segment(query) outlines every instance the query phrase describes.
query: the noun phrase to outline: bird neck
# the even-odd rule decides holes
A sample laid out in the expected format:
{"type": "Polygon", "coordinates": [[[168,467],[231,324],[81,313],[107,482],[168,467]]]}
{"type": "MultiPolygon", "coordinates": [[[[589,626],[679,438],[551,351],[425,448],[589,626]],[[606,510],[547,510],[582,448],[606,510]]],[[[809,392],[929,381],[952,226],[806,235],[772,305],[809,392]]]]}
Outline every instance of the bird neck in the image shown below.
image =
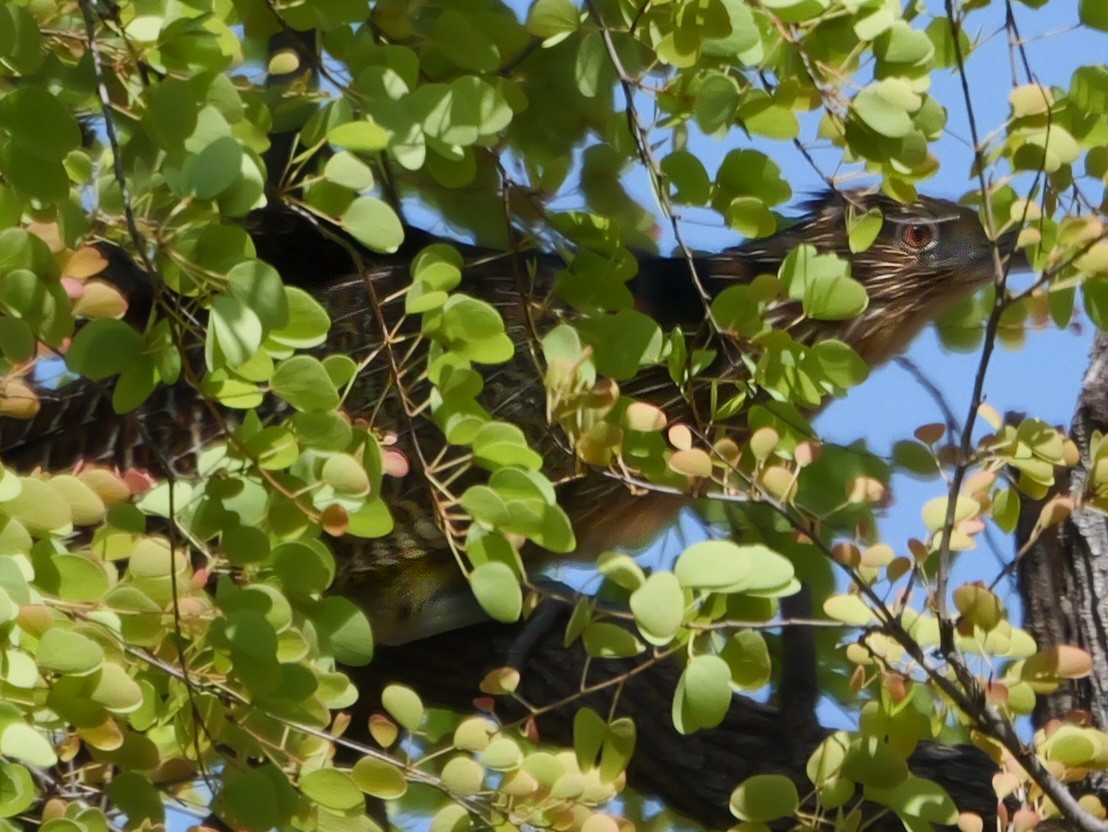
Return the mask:
{"type": "MultiPolygon", "coordinates": [[[[643,258],[640,262],[638,274],[630,281],[629,286],[635,298],[636,309],[651,316],[662,326],[668,329],[674,326],[695,324],[705,318],[704,302],[697,281],[703,286],[709,277],[717,271],[710,263],[708,258],[692,258],[692,269],[689,260],[681,257],[667,257],[655,256],[643,258]]],[[[743,278],[753,277],[743,271],[743,278]]],[[[736,263],[741,267],[745,268],[745,263],[736,263]]]]}

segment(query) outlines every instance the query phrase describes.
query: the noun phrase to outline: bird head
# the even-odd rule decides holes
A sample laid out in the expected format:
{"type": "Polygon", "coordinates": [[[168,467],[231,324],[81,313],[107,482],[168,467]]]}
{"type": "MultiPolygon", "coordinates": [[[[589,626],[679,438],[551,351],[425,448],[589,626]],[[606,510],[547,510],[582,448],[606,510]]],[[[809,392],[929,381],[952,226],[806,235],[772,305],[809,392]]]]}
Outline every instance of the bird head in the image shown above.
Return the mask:
{"type": "MultiPolygon", "coordinates": [[[[958,300],[993,281],[996,275],[994,248],[1000,252],[1002,264],[1013,270],[1027,269],[1026,258],[1015,247],[1017,231],[1008,231],[992,243],[975,210],[944,199],[922,196],[909,205],[882,194],[864,191],[828,192],[804,204],[805,212],[791,224],[771,236],[748,241],[702,261],[713,295],[735,280],[745,281],[764,273],[776,274],[786,256],[799,245],[810,244],[821,254],[833,253],[850,262],[851,276],[865,287],[870,302],[863,314],[847,321],[799,323],[788,327],[800,341],[835,337],[852,345],[872,367],[900,353],[922,328],[958,300]],[[871,244],[862,251],[851,251],[848,229],[850,216],[859,217],[875,209],[880,212],[881,226],[871,244]]],[[[796,304],[785,303],[773,318],[776,323],[799,321],[796,304]]]]}

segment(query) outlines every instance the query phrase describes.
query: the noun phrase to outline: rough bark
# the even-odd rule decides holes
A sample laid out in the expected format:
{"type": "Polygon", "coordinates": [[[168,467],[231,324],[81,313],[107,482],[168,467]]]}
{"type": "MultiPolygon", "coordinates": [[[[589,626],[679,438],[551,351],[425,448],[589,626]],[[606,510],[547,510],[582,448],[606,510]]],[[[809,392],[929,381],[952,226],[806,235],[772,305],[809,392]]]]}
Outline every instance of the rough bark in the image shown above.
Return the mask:
{"type": "MultiPolygon", "coordinates": [[[[1039,726],[1076,708],[1090,712],[1097,727],[1108,728],[1108,531],[1108,516],[1088,508],[1077,508],[1068,520],[1041,536],[1028,550],[1018,565],[1019,587],[1025,610],[1025,625],[1042,649],[1060,644],[1075,644],[1092,654],[1093,668],[1090,677],[1066,684],[1050,696],[1041,697],[1034,719],[1039,726]]],[[[1078,502],[1086,490],[1090,468],[1089,443],[1094,431],[1108,432],[1108,337],[1103,332],[1096,337],[1070,432],[1081,452],[1081,463],[1071,472],[1067,482],[1059,483],[1078,502]]],[[[1021,549],[1029,540],[1039,513],[1039,505],[1031,501],[1024,501],[1016,542],[1021,549]]],[[[1102,775],[1095,784],[1103,794],[1106,782],[1102,775]]]]}
{"type": "MultiPolygon", "coordinates": [[[[821,729],[799,750],[788,720],[775,708],[737,695],[722,725],[684,737],[674,729],[670,715],[672,695],[681,669],[677,662],[665,662],[627,679],[623,685],[611,687],[540,715],[536,724],[543,739],[571,745],[573,715],[584,704],[601,713],[633,717],[639,732],[629,772],[629,785],[709,828],[726,828],[736,823],[728,810],[728,799],[736,784],[756,773],[782,773],[796,781],[803,795],[810,790],[803,764],[814,745],[829,729],[821,729]],[[612,700],[618,690],[618,700],[613,711],[612,700]]],[[[509,626],[488,623],[410,644],[381,650],[360,678],[354,679],[368,708],[380,701],[375,689],[395,680],[414,686],[426,701],[462,711],[472,710],[480,681],[489,670],[502,666],[522,637],[535,637],[526,624],[509,626]]],[[[635,661],[593,661],[586,671],[586,657],[579,643],[568,650],[562,646],[563,627],[560,622],[544,628],[522,656],[519,696],[536,708],[573,696],[585,677],[589,684],[627,672],[635,661]]],[[[962,810],[980,813],[990,829],[996,814],[991,781],[995,768],[985,754],[970,746],[953,747],[924,742],[910,760],[913,772],[941,783],[962,810]]],[[[496,715],[506,722],[527,716],[527,710],[508,696],[497,699],[496,715]]],[[[876,829],[901,830],[903,825],[895,816],[887,815],[876,822],[876,829]]]]}

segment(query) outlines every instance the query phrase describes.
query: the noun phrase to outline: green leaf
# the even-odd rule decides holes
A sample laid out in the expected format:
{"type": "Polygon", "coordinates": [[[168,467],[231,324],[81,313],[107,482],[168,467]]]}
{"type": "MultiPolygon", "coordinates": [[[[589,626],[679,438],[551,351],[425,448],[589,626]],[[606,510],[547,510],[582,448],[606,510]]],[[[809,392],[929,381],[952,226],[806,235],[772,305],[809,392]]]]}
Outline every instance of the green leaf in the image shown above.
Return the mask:
{"type": "Polygon", "coordinates": [[[872,83],[859,92],[852,102],[852,109],[859,119],[878,134],[891,138],[904,138],[912,129],[913,125],[910,113],[917,112],[923,101],[910,87],[907,80],[896,78],[872,83]]]}
{"type": "Polygon", "coordinates": [[[335,146],[358,152],[373,153],[383,150],[388,146],[389,132],[384,128],[369,119],[345,123],[332,128],[327,135],[327,140],[335,146]]]}
{"type": "Polygon", "coordinates": [[[661,169],[676,190],[674,198],[677,202],[693,205],[703,205],[709,200],[711,181],[703,164],[698,157],[688,151],[680,150],[669,154],[661,161],[661,169]]]}
{"type": "Polygon", "coordinates": [[[249,526],[238,525],[223,530],[220,541],[221,549],[231,564],[239,566],[263,562],[268,559],[270,552],[270,546],[267,535],[262,530],[249,526]]]}
{"type": "Polygon", "coordinates": [[[601,782],[610,783],[625,773],[633,754],[637,738],[636,724],[629,718],[614,719],[608,727],[601,753],[600,772],[601,782]]]}
{"type": "Polygon", "coordinates": [[[328,549],[320,541],[292,540],[281,543],[273,548],[272,553],[273,566],[276,576],[280,578],[287,594],[300,598],[312,598],[323,592],[329,585],[334,576],[335,567],[333,557],[328,549]]]}
{"type": "Polygon", "coordinates": [[[887,803],[902,817],[918,818],[932,824],[948,826],[956,824],[958,816],[958,809],[948,794],[938,783],[911,775],[906,781],[896,788],[887,803]]]}
{"type": "Polygon", "coordinates": [[[753,577],[754,568],[749,555],[743,548],[729,541],[714,541],[710,540],[693,544],[680,555],[675,565],[674,573],[683,588],[724,592],[735,592],[744,590],[753,577]]]}
{"type": "Polygon", "coordinates": [[[889,745],[872,736],[861,736],[852,742],[843,765],[842,771],[844,776],[864,786],[883,789],[894,788],[902,783],[909,774],[905,758],[889,745]]]}
{"type": "Polygon", "coordinates": [[[511,623],[518,620],[522,609],[522,593],[517,576],[509,566],[501,562],[488,562],[480,565],[471,573],[470,580],[474,595],[484,611],[493,619],[505,623],[511,623]]]}
{"type": "Polygon", "coordinates": [[[434,42],[450,61],[462,68],[478,72],[492,72],[500,66],[500,53],[495,44],[488,36],[480,24],[482,20],[479,16],[469,15],[452,8],[445,8],[435,21],[432,31],[434,42]]]}
{"type": "Polygon", "coordinates": [[[184,80],[170,77],[146,88],[145,95],[147,110],[143,120],[144,125],[162,145],[169,149],[183,148],[184,143],[196,130],[198,119],[198,104],[192,86],[184,80]]]}
{"type": "Polygon", "coordinates": [[[43,534],[53,532],[67,532],[72,530],[72,515],[69,505],[49,483],[39,479],[27,477],[22,479],[20,493],[4,504],[4,511],[11,518],[18,521],[32,534],[43,534]]]}
{"type": "Polygon", "coordinates": [[[137,358],[142,345],[142,336],[124,322],[116,319],[98,319],[89,322],[74,336],[66,355],[67,366],[74,372],[93,380],[101,380],[123,371],[137,358]]]}
{"type": "Polygon", "coordinates": [[[384,253],[392,253],[398,249],[404,238],[404,230],[397,215],[390,206],[381,200],[374,197],[359,197],[352,202],[341,217],[341,226],[357,240],[372,250],[384,253]]]}
{"type": "MultiPolygon", "coordinates": [[[[945,496],[931,499],[923,508],[921,512],[925,524],[930,531],[934,532],[942,529],[945,524],[948,506],[948,498],[945,496]]],[[[959,495],[956,500],[954,516],[954,523],[956,524],[976,516],[980,509],[980,505],[971,498],[959,495]]]]}
{"type": "Polygon", "coordinates": [[[737,116],[749,133],[779,140],[793,140],[799,135],[800,127],[798,118],[790,108],[778,103],[768,94],[761,90],[753,89],[746,92],[739,107],[737,116]]]}
{"type": "Polygon", "coordinates": [[[473,795],[480,791],[483,785],[485,771],[482,765],[470,757],[461,754],[450,759],[442,769],[441,776],[443,783],[452,794],[463,796],[473,795]]]}
{"type": "Polygon", "coordinates": [[[518,743],[511,738],[502,736],[495,739],[482,751],[481,759],[486,767],[495,771],[511,771],[519,768],[523,756],[518,743]]]}
{"type": "Polygon", "coordinates": [[[27,723],[20,721],[12,721],[0,728],[0,754],[38,767],[49,767],[57,763],[58,758],[51,744],[44,735],[27,723]]]}
{"type": "Polygon", "coordinates": [[[210,330],[216,343],[229,364],[233,367],[240,367],[245,364],[256,354],[261,345],[264,333],[262,324],[256,313],[239,298],[231,295],[220,295],[213,300],[210,321],[210,330]]]}
{"type": "Polygon", "coordinates": [[[799,809],[799,797],[795,784],[783,775],[765,774],[751,777],[746,780],[732,793],[729,804],[732,814],[741,820],[763,823],[791,816],[799,809]]]}
{"type": "Polygon", "coordinates": [[[779,166],[763,153],[752,150],[731,150],[725,157],[718,170],[716,179],[718,192],[713,204],[719,209],[725,208],[735,196],[755,196],[770,208],[789,199],[793,193],[790,185],[782,178],[779,166]]]}
{"type": "Polygon", "coordinates": [[[282,346],[295,349],[304,349],[317,346],[323,342],[330,327],[330,320],[324,307],[304,290],[297,287],[286,287],[285,291],[288,310],[288,324],[280,329],[271,333],[268,340],[282,346]]]}
{"type": "Polygon", "coordinates": [[[1108,31],[1108,6],[1098,0],[1080,0],[1078,11],[1080,21],[1085,25],[1097,30],[1108,31]]]}
{"type": "Polygon", "coordinates": [[[323,599],[313,618],[317,626],[327,634],[334,659],[349,666],[364,666],[371,661],[374,649],[374,641],[370,625],[365,612],[349,600],[341,596],[329,595],[323,599]]]}
{"type": "Polygon", "coordinates": [[[128,823],[138,825],[145,821],[152,825],[164,823],[165,817],[165,808],[158,790],[146,776],[135,771],[122,771],[114,774],[111,781],[105,789],[114,807],[123,812],[128,818],[128,823]]]}
{"type": "MultiPolygon", "coordinates": [[[[776,232],[777,222],[773,214],[759,197],[739,196],[732,200],[725,210],[725,217],[728,225],[749,237],[764,237],[776,232]]],[[[728,289],[749,289],[749,286],[733,286],[728,289]]]]}
{"type": "Polygon", "coordinates": [[[200,151],[195,157],[191,157],[186,165],[189,188],[199,199],[212,199],[224,193],[241,177],[243,159],[243,150],[239,141],[230,136],[224,136],[214,140],[200,151]]]}
{"type": "Polygon", "coordinates": [[[630,595],[630,607],[645,639],[649,642],[659,646],[668,643],[678,631],[684,618],[685,610],[685,597],[681,584],[675,575],[669,572],[655,572],[637,589],[630,595]]]}
{"type": "Polygon", "coordinates": [[[473,827],[472,820],[466,808],[455,803],[447,803],[435,813],[430,823],[429,832],[470,832],[473,827]]]}
{"type": "Polygon", "coordinates": [[[672,708],[672,719],[677,730],[683,734],[690,734],[703,728],[713,728],[721,723],[730,705],[732,695],[730,686],[731,672],[726,662],[718,656],[708,655],[699,655],[693,657],[686,666],[675,690],[672,708]]]}
{"type": "Polygon", "coordinates": [[[324,176],[332,182],[356,192],[364,191],[374,186],[374,177],[371,168],[351,153],[343,151],[337,153],[328,160],[324,169],[324,176]]]}
{"type": "Polygon", "coordinates": [[[739,103],[739,85],[731,76],[718,72],[712,72],[707,75],[697,88],[695,102],[695,114],[698,126],[708,135],[723,135],[733,125],[739,103]]]}
{"type": "Polygon", "coordinates": [[[95,678],[93,689],[89,693],[89,698],[105,707],[110,713],[125,714],[133,713],[142,705],[143,699],[142,690],[137,682],[129,676],[127,672],[121,665],[106,661],[95,678]]]}
{"type": "Polygon", "coordinates": [[[574,716],[573,729],[573,746],[579,767],[583,772],[587,772],[594,768],[601,750],[608,728],[607,723],[591,708],[583,707],[578,709],[574,716]]]}
{"type": "Polygon", "coordinates": [[[81,133],[76,121],[66,107],[53,95],[45,89],[24,84],[16,87],[0,100],[0,124],[28,153],[46,160],[61,160],[67,153],[81,147],[81,133]]]}
{"type": "Polygon", "coordinates": [[[0,147],[0,169],[10,186],[20,195],[48,205],[63,202],[69,195],[70,188],[69,175],[65,173],[65,165],[56,160],[46,160],[32,154],[22,145],[15,142],[10,142],[0,147]]]}
{"type": "Polygon", "coordinates": [[[354,783],[366,794],[384,800],[395,800],[403,796],[407,790],[407,783],[401,770],[397,767],[385,761],[370,757],[363,757],[357,761],[351,773],[354,783]]]}
{"type": "MultiPolygon", "coordinates": [[[[20,815],[34,804],[36,797],[36,790],[30,773],[24,766],[11,763],[1,763],[0,768],[0,817],[8,818],[20,815]]],[[[4,9],[0,8],[0,14],[4,9]]]]}
{"type": "Polygon", "coordinates": [[[487,422],[478,429],[472,441],[475,460],[484,467],[496,470],[504,466],[512,466],[538,470],[542,464],[542,457],[527,446],[526,436],[520,428],[507,422],[487,422]]]}
{"type": "Polygon", "coordinates": [[[339,396],[322,362],[312,356],[298,355],[281,362],[278,366],[271,381],[271,389],[299,411],[322,411],[333,410],[339,403],[339,396]]]}
{"type": "Polygon", "coordinates": [[[740,690],[757,690],[769,683],[772,666],[765,640],[760,633],[750,630],[740,630],[731,638],[720,652],[720,656],[730,667],[732,686],[740,690]]]}
{"type": "Polygon", "coordinates": [[[407,686],[396,684],[389,684],[382,693],[382,706],[391,717],[400,725],[409,731],[416,731],[422,724],[425,715],[425,711],[422,701],[416,692],[407,686]]]}
{"type": "Polygon", "coordinates": [[[367,502],[363,507],[350,514],[348,533],[354,536],[364,538],[378,538],[383,537],[391,533],[395,524],[387,504],[384,500],[377,498],[367,502]]]}
{"type": "Polygon", "coordinates": [[[1020,513],[1021,501],[1019,496],[1014,488],[1006,488],[998,491],[993,498],[991,511],[993,519],[1001,530],[1008,534],[1012,534],[1017,526],[1020,513]]]}
{"type": "Polygon", "coordinates": [[[442,334],[447,340],[449,349],[474,362],[488,364],[501,363],[511,358],[514,353],[514,344],[504,331],[504,323],[498,311],[490,303],[464,295],[452,295],[442,306],[442,334]]]}
{"type": "Polygon", "coordinates": [[[284,287],[279,274],[273,267],[259,260],[248,260],[235,265],[228,273],[228,293],[239,300],[255,314],[265,331],[280,329],[289,323],[289,306],[284,287]]]}
{"type": "Polygon", "coordinates": [[[235,826],[255,832],[262,832],[277,826],[280,821],[281,805],[275,785],[262,769],[242,770],[231,769],[224,776],[222,789],[215,803],[222,818],[235,826]]]}
{"type": "Polygon", "coordinates": [[[660,360],[665,337],[659,326],[652,318],[638,311],[624,310],[610,316],[586,318],[578,326],[579,333],[589,345],[593,347],[597,371],[620,381],[634,377],[641,367],[653,364],[660,360]]]}
{"type": "Polygon", "coordinates": [[[860,214],[853,210],[848,210],[847,223],[849,247],[852,253],[857,253],[867,251],[876,239],[880,232],[883,225],[883,214],[879,208],[872,208],[860,214]]]}
{"type": "Polygon", "coordinates": [[[859,596],[850,594],[843,594],[830,597],[823,603],[823,610],[829,617],[851,626],[866,626],[876,622],[876,618],[873,612],[859,596]]]}
{"type": "Polygon", "coordinates": [[[615,624],[604,622],[595,622],[588,624],[583,633],[583,640],[586,651],[590,656],[602,658],[627,658],[640,654],[645,650],[645,646],[629,631],[615,624]]]}
{"type": "Polygon", "coordinates": [[[813,784],[819,787],[839,779],[849,744],[849,735],[844,731],[838,731],[823,740],[810,757],[806,766],[806,773],[813,784]]]}
{"type": "Polygon", "coordinates": [[[54,627],[44,633],[39,643],[36,656],[39,665],[43,670],[60,674],[81,676],[93,673],[104,664],[104,651],[95,641],[75,631],[54,627]]]}
{"type": "Polygon", "coordinates": [[[307,797],[320,805],[339,811],[346,812],[362,807],[365,801],[361,791],[349,774],[335,769],[321,769],[304,775],[300,781],[300,790],[307,797]]]}
{"type": "Polygon", "coordinates": [[[362,463],[349,454],[340,453],[329,456],[324,464],[320,474],[320,480],[333,487],[336,493],[345,496],[356,497],[368,495],[370,488],[369,478],[362,463]]]}
{"type": "Polygon", "coordinates": [[[544,46],[552,46],[570,33],[576,30],[579,24],[579,10],[571,0],[536,0],[529,11],[526,23],[527,31],[536,37],[544,39],[544,46]]]}
{"type": "Polygon", "coordinates": [[[849,345],[837,340],[831,339],[816,343],[809,351],[808,358],[818,366],[820,374],[839,388],[847,389],[859,385],[868,378],[869,367],[849,345]]]}

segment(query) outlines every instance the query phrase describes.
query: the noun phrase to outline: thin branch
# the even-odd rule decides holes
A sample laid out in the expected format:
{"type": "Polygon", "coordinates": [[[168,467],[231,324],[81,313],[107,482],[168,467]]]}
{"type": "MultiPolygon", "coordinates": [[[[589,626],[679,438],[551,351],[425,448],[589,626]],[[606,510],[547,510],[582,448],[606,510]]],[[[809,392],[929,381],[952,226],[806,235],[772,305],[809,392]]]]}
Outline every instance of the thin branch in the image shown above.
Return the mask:
{"type": "MultiPolygon", "coordinates": [[[[113,172],[120,190],[125,219],[133,243],[142,260],[149,278],[154,284],[156,301],[161,302],[162,286],[146,240],[138,227],[132,201],[132,197],[123,164],[121,148],[115,128],[113,111],[105,80],[105,74],[96,34],[96,27],[91,0],[79,0],[85,26],[85,31],[92,60],[106,133],[113,156],[113,172]]],[[[196,695],[193,689],[180,625],[181,621],[175,559],[178,551],[184,550],[179,539],[176,515],[176,476],[172,465],[157,442],[153,442],[140,418],[140,429],[162,464],[168,489],[169,532],[170,542],[170,572],[176,648],[181,668],[181,678],[188,695],[190,707],[200,729],[194,736],[195,751],[201,776],[211,789],[210,776],[203,761],[200,745],[200,732],[210,735],[196,703],[196,695]]]]}
{"type": "MultiPolygon", "coordinates": [[[[646,129],[639,115],[635,99],[636,80],[628,74],[622,63],[609,30],[592,0],[585,0],[585,5],[591,18],[598,28],[610,61],[616,72],[625,101],[625,110],[629,131],[635,142],[640,159],[647,171],[657,200],[663,213],[669,221],[676,242],[689,270],[690,277],[704,307],[706,318],[711,326],[713,334],[718,337],[723,331],[712,311],[712,298],[706,289],[699,274],[693,254],[686,242],[670,198],[665,178],[651,148],[646,129]]],[[[721,339],[726,347],[728,339],[721,339]]]]}

